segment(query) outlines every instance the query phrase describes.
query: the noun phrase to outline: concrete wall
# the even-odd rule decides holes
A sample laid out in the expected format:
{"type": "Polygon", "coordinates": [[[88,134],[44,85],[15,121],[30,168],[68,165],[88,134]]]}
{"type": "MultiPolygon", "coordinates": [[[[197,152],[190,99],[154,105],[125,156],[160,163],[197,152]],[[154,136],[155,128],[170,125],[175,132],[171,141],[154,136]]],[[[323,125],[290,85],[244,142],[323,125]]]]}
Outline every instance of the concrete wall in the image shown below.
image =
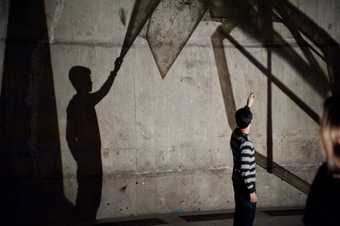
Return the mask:
{"type": "MultiPolygon", "coordinates": [[[[98,218],[182,211],[213,210],[218,209],[233,208],[233,191],[231,181],[232,157],[229,145],[229,138],[232,131],[228,126],[210,37],[220,23],[202,20],[164,80],[162,80],[145,38],[138,37],[125,58],[121,69],[111,91],[96,108],[101,136],[104,173],[102,200],[98,214],[98,218]]],[[[91,68],[94,91],[101,86],[112,69],[114,60],[119,54],[127,27],[122,24],[118,12],[123,9],[129,19],[134,0],[46,0],[46,9],[50,37],[55,89],[56,94],[62,152],[65,194],[71,201],[75,201],[77,187],[76,176],[76,166],[65,140],[66,124],[66,107],[75,92],[68,78],[68,70],[75,65],[83,65],[91,68]]],[[[312,120],[283,93],[274,84],[273,89],[273,98],[274,160],[308,181],[312,181],[315,171],[322,160],[318,141],[318,125],[312,120]]],[[[250,91],[255,91],[257,98],[254,109],[255,117],[251,137],[260,153],[266,154],[266,132],[267,80],[257,68],[253,65],[229,42],[224,41],[226,56],[232,79],[232,83],[237,108],[243,106],[250,91]]],[[[306,196],[281,180],[258,167],[258,207],[277,206],[295,206],[304,204],[306,196]]],[[[307,0],[301,1],[295,0],[295,4],[336,39],[340,41],[340,3],[336,0],[307,0]]],[[[273,54],[273,73],[316,112],[321,113],[322,99],[282,58],[273,54]]],[[[231,34],[252,54],[266,66],[266,50],[257,42],[236,28],[231,34]]],[[[7,5],[0,3],[0,62],[2,62],[7,5]]],[[[274,27],[293,45],[291,35],[279,24],[274,27]]]]}

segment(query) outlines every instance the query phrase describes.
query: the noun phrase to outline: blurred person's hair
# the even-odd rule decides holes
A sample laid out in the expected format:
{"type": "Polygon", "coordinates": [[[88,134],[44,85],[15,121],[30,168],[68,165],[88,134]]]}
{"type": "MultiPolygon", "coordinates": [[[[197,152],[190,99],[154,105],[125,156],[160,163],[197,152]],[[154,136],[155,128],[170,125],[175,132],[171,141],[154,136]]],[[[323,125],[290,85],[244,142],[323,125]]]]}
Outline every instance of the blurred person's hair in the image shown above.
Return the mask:
{"type": "Polygon", "coordinates": [[[332,170],[339,172],[340,168],[340,97],[333,96],[326,99],[324,106],[324,111],[322,116],[320,129],[321,141],[322,149],[329,167],[332,170]]]}

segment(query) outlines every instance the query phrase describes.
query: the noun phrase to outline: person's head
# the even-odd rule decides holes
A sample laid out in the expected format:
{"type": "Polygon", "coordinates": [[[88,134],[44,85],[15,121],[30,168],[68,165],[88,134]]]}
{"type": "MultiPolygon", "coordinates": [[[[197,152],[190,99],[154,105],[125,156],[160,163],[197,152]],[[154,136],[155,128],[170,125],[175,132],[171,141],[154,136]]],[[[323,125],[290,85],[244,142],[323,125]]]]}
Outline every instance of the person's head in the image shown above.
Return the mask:
{"type": "Polygon", "coordinates": [[[249,131],[251,124],[253,116],[251,111],[249,107],[244,107],[237,110],[235,115],[236,123],[238,127],[242,132],[249,133],[249,131]]]}
{"type": "Polygon", "coordinates": [[[69,74],[69,78],[72,84],[78,93],[87,93],[91,92],[92,88],[92,84],[91,77],[90,78],[91,71],[89,68],[82,66],[74,66],[70,69],[69,74]]]}
{"type": "Polygon", "coordinates": [[[324,104],[324,110],[323,115],[321,121],[320,133],[321,139],[321,144],[329,167],[334,170],[340,170],[340,97],[331,96],[327,99],[324,104]]]}

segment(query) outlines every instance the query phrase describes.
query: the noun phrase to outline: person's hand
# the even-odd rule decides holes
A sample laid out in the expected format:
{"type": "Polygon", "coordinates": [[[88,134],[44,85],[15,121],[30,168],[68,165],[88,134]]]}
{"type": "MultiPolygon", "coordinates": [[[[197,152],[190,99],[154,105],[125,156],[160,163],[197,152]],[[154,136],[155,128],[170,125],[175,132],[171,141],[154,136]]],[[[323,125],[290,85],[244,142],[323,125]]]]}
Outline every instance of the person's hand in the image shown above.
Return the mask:
{"type": "Polygon", "coordinates": [[[119,70],[122,64],[123,60],[123,58],[121,57],[117,57],[114,64],[115,64],[114,70],[113,71],[117,73],[119,70]]]}
{"type": "Polygon", "coordinates": [[[256,203],[257,201],[257,196],[255,192],[251,193],[250,194],[250,202],[252,203],[256,203]]]}
{"type": "Polygon", "coordinates": [[[247,105],[248,107],[252,107],[252,105],[253,105],[255,100],[255,96],[254,93],[250,93],[250,94],[247,100],[247,105]]]}

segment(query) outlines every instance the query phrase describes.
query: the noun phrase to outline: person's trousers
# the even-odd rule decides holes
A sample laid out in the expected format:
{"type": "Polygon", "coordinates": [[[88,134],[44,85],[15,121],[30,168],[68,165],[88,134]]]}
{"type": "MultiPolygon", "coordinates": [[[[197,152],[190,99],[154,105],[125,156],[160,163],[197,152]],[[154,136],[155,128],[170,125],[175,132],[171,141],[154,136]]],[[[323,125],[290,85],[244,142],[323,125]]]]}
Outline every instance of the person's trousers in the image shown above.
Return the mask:
{"type": "Polygon", "coordinates": [[[250,202],[250,198],[248,193],[241,193],[236,191],[234,195],[235,201],[235,205],[234,222],[233,226],[252,226],[254,221],[256,210],[256,203],[252,203],[250,202]]]}

